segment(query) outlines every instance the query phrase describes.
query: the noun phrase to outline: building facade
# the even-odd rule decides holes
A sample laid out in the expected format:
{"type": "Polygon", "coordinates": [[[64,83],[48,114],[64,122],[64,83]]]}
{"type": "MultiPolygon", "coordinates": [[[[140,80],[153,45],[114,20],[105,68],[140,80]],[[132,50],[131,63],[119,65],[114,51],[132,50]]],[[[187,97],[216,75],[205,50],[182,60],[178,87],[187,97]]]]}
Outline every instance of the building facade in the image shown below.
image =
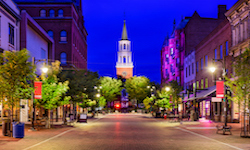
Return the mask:
{"type": "MultiPolygon", "coordinates": [[[[181,20],[180,24],[176,27],[174,22],[174,27],[173,32],[167,42],[163,42],[169,44],[165,44],[162,48],[161,56],[162,62],[161,70],[162,78],[162,84],[168,83],[172,80],[175,80],[180,83],[181,86],[186,87],[193,84],[184,76],[184,69],[189,69],[189,64],[188,66],[184,65],[184,58],[188,56],[195,50],[195,46],[201,42],[201,40],[205,38],[209,33],[215,29],[218,25],[225,17],[223,18],[224,14],[226,11],[226,7],[223,5],[218,5],[218,18],[208,18],[200,17],[196,10],[192,16],[193,17],[186,17],[181,20]],[[185,78],[188,80],[187,83],[183,83],[185,78]]],[[[189,61],[194,61],[195,57],[191,57],[194,59],[189,61]]],[[[191,65],[190,67],[192,67],[192,63],[191,65]]]]}
{"type": "Polygon", "coordinates": [[[84,26],[84,22],[82,12],[81,0],[73,1],[75,0],[60,0],[62,1],[56,0],[51,1],[43,0],[37,1],[15,0],[20,10],[25,10],[48,34],[54,41],[55,46],[55,50],[53,55],[54,55],[55,60],[61,60],[61,66],[65,68],[71,68],[71,67],[83,69],[87,69],[87,34],[86,30],[84,26]]]}
{"type": "Polygon", "coordinates": [[[20,50],[20,21],[21,19],[19,10],[15,4],[12,0],[1,0],[0,3],[0,49],[2,53],[5,50],[10,50],[8,51],[16,50],[20,50]]]}
{"type": "Polygon", "coordinates": [[[116,73],[117,77],[128,78],[132,77],[133,75],[133,67],[132,56],[131,45],[131,41],[128,40],[126,25],[126,21],[124,20],[123,30],[122,33],[122,37],[120,41],[119,42],[118,47],[117,58],[116,69],[116,73]]]}

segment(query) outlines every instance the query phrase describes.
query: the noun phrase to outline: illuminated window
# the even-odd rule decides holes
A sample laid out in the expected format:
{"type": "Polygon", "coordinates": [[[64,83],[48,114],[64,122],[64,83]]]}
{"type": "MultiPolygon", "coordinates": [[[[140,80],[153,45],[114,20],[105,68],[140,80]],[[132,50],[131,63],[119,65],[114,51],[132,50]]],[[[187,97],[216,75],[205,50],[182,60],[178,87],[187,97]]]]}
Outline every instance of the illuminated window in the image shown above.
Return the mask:
{"type": "Polygon", "coordinates": [[[49,29],[48,34],[53,40],[53,31],[50,30],[49,29]]]}
{"type": "Polygon", "coordinates": [[[58,17],[63,17],[63,11],[64,10],[60,9],[58,11],[58,17]]]}
{"type": "Polygon", "coordinates": [[[201,79],[201,89],[205,88],[204,87],[204,81],[205,80],[201,79]]]}
{"type": "Polygon", "coordinates": [[[208,88],[208,78],[206,78],[205,81],[205,88],[208,88]]]}
{"type": "Polygon", "coordinates": [[[199,89],[199,81],[196,81],[196,89],[199,89]]]}
{"type": "Polygon", "coordinates": [[[60,55],[60,60],[62,65],[66,65],[67,63],[67,54],[64,52],[63,51],[60,55]]]}
{"type": "Polygon", "coordinates": [[[40,9],[40,17],[46,17],[46,10],[42,9],[41,11],[40,9]]]}
{"type": "Polygon", "coordinates": [[[67,32],[63,30],[62,32],[61,30],[60,37],[60,41],[62,42],[66,42],[67,40],[67,32]]]}

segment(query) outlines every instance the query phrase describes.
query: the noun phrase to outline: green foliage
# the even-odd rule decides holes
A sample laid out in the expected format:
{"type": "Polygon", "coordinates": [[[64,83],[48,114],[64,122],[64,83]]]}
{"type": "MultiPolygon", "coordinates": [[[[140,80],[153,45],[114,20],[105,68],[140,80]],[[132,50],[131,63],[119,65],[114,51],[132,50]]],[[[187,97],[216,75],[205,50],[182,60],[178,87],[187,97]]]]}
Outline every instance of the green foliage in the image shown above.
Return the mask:
{"type": "Polygon", "coordinates": [[[177,81],[173,80],[170,82],[170,86],[171,88],[170,93],[172,97],[172,101],[174,106],[176,107],[174,108],[178,108],[178,104],[182,102],[181,101],[180,95],[179,95],[183,88],[181,87],[177,81]]]}
{"type": "Polygon", "coordinates": [[[99,76],[98,73],[85,70],[78,70],[80,71],[74,70],[67,70],[63,71],[58,75],[60,79],[61,82],[65,81],[69,81],[69,86],[70,88],[68,92],[67,91],[67,95],[72,97],[72,101],[75,102],[83,102],[85,100],[81,98],[83,93],[87,94],[88,98],[90,99],[94,99],[95,95],[94,96],[95,92],[93,87],[98,84],[98,80],[99,76]]]}
{"type": "Polygon", "coordinates": [[[64,96],[66,92],[67,92],[69,88],[68,83],[69,85],[69,81],[61,82],[58,81],[57,75],[60,71],[60,63],[61,62],[57,61],[53,63],[52,64],[49,68],[48,76],[42,75],[42,82],[43,80],[42,89],[42,99],[37,99],[36,101],[37,103],[45,108],[50,110],[62,105],[67,104],[69,103],[70,97],[68,96],[64,96]]]}
{"type": "Polygon", "coordinates": [[[230,89],[233,94],[232,96],[227,96],[229,99],[234,101],[235,102],[240,104],[240,102],[245,101],[248,97],[248,102],[250,98],[249,94],[250,92],[250,70],[249,72],[250,64],[250,49],[246,49],[246,51],[244,52],[239,56],[235,59],[233,66],[235,69],[235,76],[232,75],[232,78],[225,77],[226,81],[225,83],[230,89]]]}
{"type": "Polygon", "coordinates": [[[114,78],[108,77],[101,77],[100,80],[100,86],[102,87],[101,92],[102,95],[104,99],[105,99],[110,102],[114,101],[116,99],[117,95],[120,95],[121,93],[122,88],[122,84],[121,80],[118,80],[114,78]]]}
{"type": "Polygon", "coordinates": [[[172,91],[166,91],[164,87],[162,90],[158,92],[159,98],[156,102],[155,106],[156,105],[159,107],[167,108],[171,108],[172,104],[170,102],[170,93],[171,95],[172,91]]]}
{"type": "Polygon", "coordinates": [[[142,103],[143,101],[147,96],[148,91],[147,87],[149,84],[149,79],[143,76],[135,76],[133,77],[132,77],[126,80],[125,85],[125,87],[129,95],[130,100],[131,99],[135,99],[138,100],[138,103],[142,103]]]}
{"type": "Polygon", "coordinates": [[[95,106],[96,105],[96,101],[92,101],[92,100],[88,98],[88,95],[84,93],[82,93],[82,101],[78,103],[80,107],[84,108],[91,107],[95,106]]]}
{"type": "Polygon", "coordinates": [[[30,57],[27,50],[23,49],[24,50],[16,51],[3,51],[5,52],[0,54],[0,63],[3,65],[0,65],[0,95],[2,96],[6,96],[7,98],[7,105],[12,107],[16,106],[14,105],[19,103],[20,98],[30,98],[30,94],[33,89],[33,88],[30,83],[30,81],[34,79],[34,66],[32,66],[31,62],[27,62],[30,57]]]}
{"type": "Polygon", "coordinates": [[[143,101],[143,103],[146,109],[148,109],[152,107],[154,99],[154,97],[146,97],[143,101]]]}
{"type": "Polygon", "coordinates": [[[104,96],[101,96],[99,99],[99,103],[98,101],[99,105],[99,106],[103,107],[106,106],[106,100],[104,96]]]}

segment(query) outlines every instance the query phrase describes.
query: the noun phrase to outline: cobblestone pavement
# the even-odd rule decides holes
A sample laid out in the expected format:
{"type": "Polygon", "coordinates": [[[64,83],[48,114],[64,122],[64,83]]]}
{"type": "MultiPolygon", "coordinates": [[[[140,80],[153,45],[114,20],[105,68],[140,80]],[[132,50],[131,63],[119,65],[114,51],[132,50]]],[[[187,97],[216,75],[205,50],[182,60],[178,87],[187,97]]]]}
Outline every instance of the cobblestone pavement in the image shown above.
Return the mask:
{"type": "Polygon", "coordinates": [[[7,138],[0,136],[0,149],[7,150],[11,149],[16,150],[24,149],[39,150],[164,150],[162,149],[171,150],[221,150],[246,149],[250,150],[250,138],[240,138],[238,129],[233,129],[233,135],[226,135],[216,134],[216,123],[206,122],[181,122],[183,123],[175,122],[171,123],[165,120],[152,118],[148,115],[136,114],[109,114],[107,115],[100,115],[95,119],[89,119],[87,123],[78,123],[73,127],[68,127],[49,129],[45,129],[35,132],[24,131],[27,133],[23,139],[15,139],[8,141],[7,138]]]}

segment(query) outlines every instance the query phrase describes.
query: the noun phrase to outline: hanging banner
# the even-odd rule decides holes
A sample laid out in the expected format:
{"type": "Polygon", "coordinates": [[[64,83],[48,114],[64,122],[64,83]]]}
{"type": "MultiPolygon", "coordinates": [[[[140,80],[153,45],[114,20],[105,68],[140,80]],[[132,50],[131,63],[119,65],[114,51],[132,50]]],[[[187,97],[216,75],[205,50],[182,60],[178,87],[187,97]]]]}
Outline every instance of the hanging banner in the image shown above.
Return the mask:
{"type": "Polygon", "coordinates": [[[37,99],[42,99],[42,82],[40,81],[35,81],[34,84],[35,91],[34,94],[34,98],[37,99]]]}
{"type": "Polygon", "coordinates": [[[224,98],[224,81],[216,81],[216,98],[224,98]]]}

